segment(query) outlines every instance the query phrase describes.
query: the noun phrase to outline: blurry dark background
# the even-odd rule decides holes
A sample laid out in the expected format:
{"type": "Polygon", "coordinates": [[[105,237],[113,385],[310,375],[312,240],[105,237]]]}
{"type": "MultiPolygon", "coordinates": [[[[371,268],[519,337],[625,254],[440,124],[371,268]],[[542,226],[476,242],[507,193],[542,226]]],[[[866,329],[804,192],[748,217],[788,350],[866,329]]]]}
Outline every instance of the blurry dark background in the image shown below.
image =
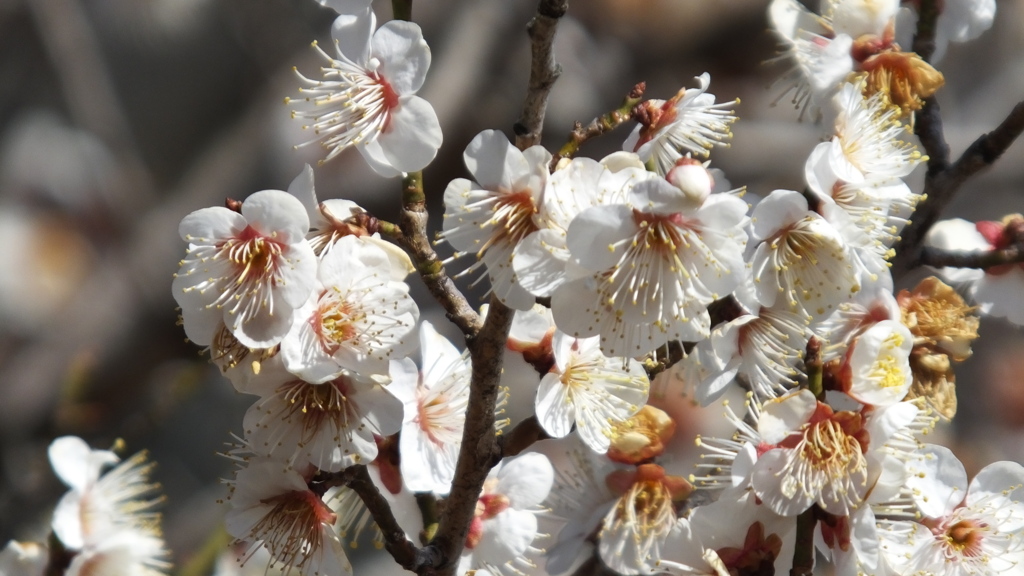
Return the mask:
{"type": "MultiPolygon", "coordinates": [[[[166,490],[165,532],[178,561],[190,557],[217,528],[223,509],[213,504],[224,492],[217,479],[230,474],[229,462],[215,455],[239,428],[250,399],[236,394],[177,327],[169,281],[185,249],[176,232],[178,221],[190,211],[267,188],[285,189],[304,163],[317,163],[319,146],[292,149],[306,138],[282,101],[297,89],[293,66],[314,77],[320,64],[309,42],[328,41],[333,12],[307,0],[0,0],[0,425],[0,540],[44,538],[51,509],[63,491],[46,463],[45,448],[56,435],[75,434],[102,448],[123,437],[129,453],[146,448],[160,465],[155,474],[166,490]]],[[[784,87],[771,85],[785,67],[763,64],[777,54],[765,20],[766,0],[575,0],[559,29],[555,53],[565,72],[552,93],[544,144],[557,149],[573,124],[614,108],[635,83],[646,80],[648,97],[668,98],[704,71],[712,73],[711,91],[721,100],[742,99],[732,148],[715,150],[711,158],[733,183],[761,196],[776,188],[800,188],[805,158],[824,131],[798,118],[785,97],[773,107],[784,87]]],[[[432,68],[421,94],[436,107],[446,142],[424,178],[438,224],[442,191],[450,179],[465,175],[460,157],[465,146],[480,129],[499,128],[510,134],[525,92],[529,55],[525,26],[536,6],[533,0],[416,0],[413,13],[433,51],[432,68]]],[[[976,355],[958,371],[961,414],[936,437],[954,446],[971,471],[995,459],[1024,459],[1024,342],[1020,331],[1000,321],[984,321],[976,355]]],[[[952,45],[940,67],[948,82],[939,94],[954,155],[995,124],[1024,96],[1024,8],[1019,2],[1000,2],[994,28],[970,45],[952,45]]],[[[1016,144],[994,169],[969,183],[948,214],[991,220],[1024,209],[1024,145],[1016,144]]],[[[354,151],[315,169],[319,197],[350,197],[375,214],[392,219],[400,183],[375,177],[354,151]]],[[[627,128],[585,146],[581,153],[597,157],[620,147],[627,128]]],[[[390,18],[389,4],[374,2],[380,22],[390,18]]],[[[416,296],[427,295],[417,280],[411,279],[416,296]]]]}

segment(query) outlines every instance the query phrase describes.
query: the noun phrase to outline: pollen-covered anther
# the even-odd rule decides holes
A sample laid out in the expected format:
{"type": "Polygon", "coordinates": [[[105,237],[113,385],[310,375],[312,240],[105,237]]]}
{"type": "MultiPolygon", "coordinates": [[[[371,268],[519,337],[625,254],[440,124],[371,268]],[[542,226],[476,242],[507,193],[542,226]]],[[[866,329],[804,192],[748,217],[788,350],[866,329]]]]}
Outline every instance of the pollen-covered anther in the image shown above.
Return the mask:
{"type": "Polygon", "coordinates": [[[619,470],[608,475],[606,482],[611,491],[622,494],[611,514],[613,526],[605,528],[618,529],[626,525],[643,541],[650,541],[664,535],[670,530],[676,519],[675,504],[684,500],[691,494],[694,488],[685,478],[666,474],[663,468],[655,464],[642,464],[634,471],[619,470]]]}
{"type": "Polygon", "coordinates": [[[607,456],[612,460],[628,464],[637,464],[653,459],[664,452],[665,445],[674,433],[676,425],[670,416],[660,409],[647,405],[632,417],[615,425],[611,432],[611,443],[607,456]]]}
{"type": "Polygon", "coordinates": [[[891,104],[898,107],[905,114],[921,109],[923,105],[923,99],[932,96],[944,85],[944,76],[914,52],[885,51],[870,57],[861,63],[861,67],[867,74],[865,89],[866,98],[878,92],[891,104]]]}
{"type": "Polygon", "coordinates": [[[289,407],[283,417],[286,421],[295,418],[301,420],[303,433],[302,443],[309,443],[315,435],[326,427],[326,423],[333,421],[339,429],[346,430],[350,417],[359,420],[347,398],[348,386],[343,376],[323,384],[312,384],[299,380],[295,380],[282,385],[280,390],[289,407]]]}
{"type": "Polygon", "coordinates": [[[296,490],[262,500],[262,504],[271,505],[272,509],[258,522],[253,526],[250,535],[251,540],[256,541],[262,540],[273,556],[286,564],[300,569],[307,560],[318,554],[323,542],[321,535],[323,525],[332,525],[337,517],[320,498],[311,491],[300,491],[296,490]]]}
{"type": "Polygon", "coordinates": [[[785,496],[792,498],[801,493],[822,505],[830,513],[857,508],[861,502],[868,483],[867,461],[865,455],[869,440],[867,431],[863,426],[863,417],[858,413],[844,411],[834,412],[826,405],[819,403],[816,413],[800,433],[792,435],[780,443],[780,447],[793,449],[786,466],[778,475],[782,481],[781,490],[785,496]]]}

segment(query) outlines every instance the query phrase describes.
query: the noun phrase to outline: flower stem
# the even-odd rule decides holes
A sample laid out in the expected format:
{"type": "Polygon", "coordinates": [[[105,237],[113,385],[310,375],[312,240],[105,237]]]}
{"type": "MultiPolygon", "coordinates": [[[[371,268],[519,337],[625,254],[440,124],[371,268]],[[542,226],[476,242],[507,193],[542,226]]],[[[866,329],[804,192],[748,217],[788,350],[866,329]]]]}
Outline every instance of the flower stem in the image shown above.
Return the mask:
{"type": "Polygon", "coordinates": [[[618,108],[594,119],[585,127],[577,122],[570,133],[567,141],[553,158],[550,166],[553,170],[560,159],[574,156],[585,141],[602,135],[614,129],[631,118],[633,108],[641,102],[646,88],[646,82],[640,82],[634,86],[624,99],[618,108]]]}
{"type": "Polygon", "coordinates": [[[790,576],[812,576],[814,566],[814,532],[817,521],[815,513],[817,504],[815,504],[799,515],[797,519],[796,537],[792,567],[790,571],[790,576]]]}

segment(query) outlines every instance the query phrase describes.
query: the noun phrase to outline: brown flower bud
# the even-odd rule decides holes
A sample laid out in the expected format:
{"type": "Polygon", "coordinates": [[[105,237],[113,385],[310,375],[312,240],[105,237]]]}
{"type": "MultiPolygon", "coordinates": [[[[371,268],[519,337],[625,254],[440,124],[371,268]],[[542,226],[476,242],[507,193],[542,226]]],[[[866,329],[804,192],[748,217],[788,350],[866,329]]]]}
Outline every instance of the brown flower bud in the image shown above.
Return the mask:
{"type": "Polygon", "coordinates": [[[663,411],[648,404],[631,418],[615,424],[612,432],[611,444],[606,456],[615,461],[627,464],[637,464],[651,460],[664,452],[665,444],[674,434],[676,423],[663,411]]]}

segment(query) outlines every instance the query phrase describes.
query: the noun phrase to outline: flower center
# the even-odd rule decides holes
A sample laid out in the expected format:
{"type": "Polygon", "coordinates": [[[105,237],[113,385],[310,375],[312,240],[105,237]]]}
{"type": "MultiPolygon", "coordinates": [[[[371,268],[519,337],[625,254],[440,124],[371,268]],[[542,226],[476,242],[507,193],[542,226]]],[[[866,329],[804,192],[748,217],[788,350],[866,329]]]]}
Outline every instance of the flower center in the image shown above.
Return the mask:
{"type": "Polygon", "coordinates": [[[336,516],[318,496],[310,490],[289,492],[260,501],[273,507],[253,527],[250,534],[252,540],[262,540],[273,557],[290,566],[300,568],[308,561],[319,556],[318,552],[322,545],[322,534],[325,529],[336,521],[336,516]]]}
{"type": "Polygon", "coordinates": [[[497,230],[478,252],[476,256],[481,257],[488,248],[497,243],[505,243],[511,246],[518,244],[524,238],[538,229],[532,218],[538,211],[530,190],[522,190],[508,194],[502,194],[496,198],[491,221],[495,224],[497,230]]]}
{"type": "Polygon", "coordinates": [[[510,508],[511,504],[507,496],[494,492],[497,487],[497,480],[492,478],[486,481],[483,487],[483,492],[477,502],[473,518],[465,543],[466,548],[473,549],[479,544],[483,534],[483,525],[484,521],[492,519],[502,512],[510,508]]]}
{"type": "Polygon", "coordinates": [[[693,486],[681,477],[667,475],[662,467],[654,464],[642,464],[633,472],[622,470],[609,474],[606,478],[606,484],[614,491],[622,494],[614,509],[611,525],[604,528],[617,531],[626,530],[635,534],[635,541],[645,556],[654,543],[663,539],[675,524],[677,517],[674,504],[687,498],[692,492],[693,486]]]}
{"type": "Polygon", "coordinates": [[[761,576],[774,574],[774,562],[781,551],[782,541],[778,535],[772,533],[766,537],[764,533],[764,525],[760,522],[756,522],[749,527],[742,548],[729,547],[721,548],[716,551],[719,557],[728,569],[730,576],[761,576]]]}
{"type": "Polygon", "coordinates": [[[301,421],[303,433],[301,441],[305,444],[309,442],[328,425],[332,424],[340,430],[347,429],[350,416],[355,416],[355,408],[348,397],[349,385],[346,377],[342,376],[334,380],[321,384],[312,384],[299,380],[292,381],[285,384],[280,389],[289,407],[283,415],[285,422],[294,417],[301,421]]]}
{"type": "Polygon", "coordinates": [[[310,321],[324,351],[332,355],[336,353],[343,343],[354,340],[359,334],[360,330],[357,324],[365,319],[366,315],[364,311],[353,304],[343,299],[340,293],[336,289],[326,291],[321,294],[317,312],[310,321]]]}
{"type": "Polygon", "coordinates": [[[432,392],[420,387],[417,391],[417,421],[421,429],[434,444],[441,446],[460,442],[465,418],[463,411],[466,405],[465,400],[457,401],[444,392],[432,392]]]}
{"type": "Polygon", "coordinates": [[[904,385],[906,381],[903,368],[904,364],[892,351],[897,350],[903,345],[903,337],[899,334],[894,332],[884,341],[881,353],[870,370],[869,375],[878,385],[884,388],[896,388],[904,385]]]}
{"type": "Polygon", "coordinates": [[[984,530],[985,526],[975,521],[964,519],[946,528],[944,536],[947,545],[954,551],[964,556],[976,557],[982,554],[982,549],[981,544],[984,537],[984,530]]]}
{"type": "Polygon", "coordinates": [[[228,258],[235,264],[237,273],[237,281],[240,285],[253,275],[257,278],[268,276],[275,272],[277,264],[277,259],[282,253],[281,244],[261,235],[249,225],[244,231],[236,238],[229,239],[224,246],[227,251],[228,258]]]}

